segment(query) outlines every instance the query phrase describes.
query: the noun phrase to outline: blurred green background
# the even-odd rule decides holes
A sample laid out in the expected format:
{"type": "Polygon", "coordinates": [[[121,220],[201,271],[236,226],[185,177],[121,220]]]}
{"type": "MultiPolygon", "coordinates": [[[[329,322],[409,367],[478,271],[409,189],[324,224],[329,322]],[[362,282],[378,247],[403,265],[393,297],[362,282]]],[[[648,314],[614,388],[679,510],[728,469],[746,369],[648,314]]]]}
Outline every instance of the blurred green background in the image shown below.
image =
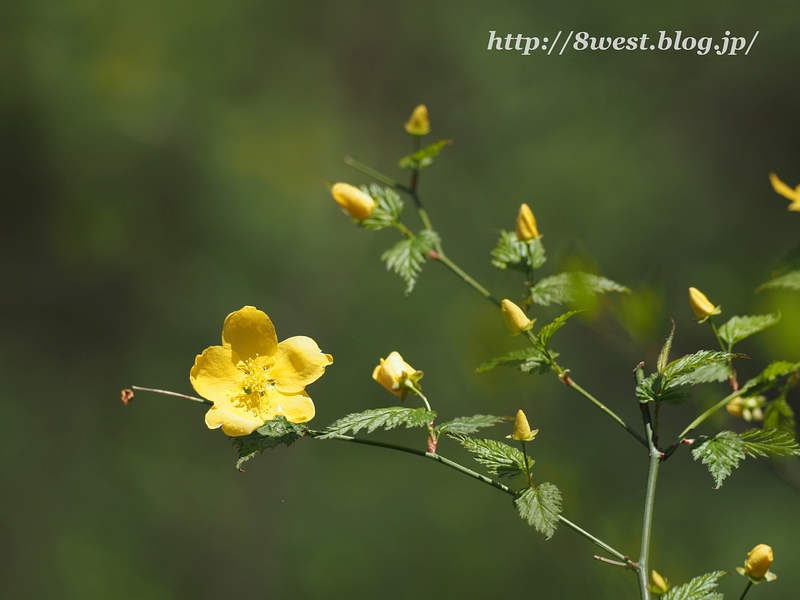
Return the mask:
{"type": "MultiPolygon", "coordinates": [[[[0,440],[0,570],[4,598],[500,598],[637,598],[635,576],[591,560],[595,547],[563,527],[549,542],[519,520],[506,496],[432,463],[378,449],[307,440],[266,452],[236,472],[234,450],[223,434],[205,429],[202,406],[141,392],[127,409],[118,402],[119,389],[135,384],[191,392],[187,376],[196,354],[218,342],[224,316],[248,303],[267,311],[282,338],[309,334],[336,362],[310,389],[319,429],[344,413],[393,404],[394,398],[369,378],[377,359],[395,349],[425,374],[424,389],[443,419],[478,412],[512,415],[521,406],[541,432],[533,446],[536,479],[556,483],[564,493],[564,514],[625,552],[637,553],[647,462],[641,447],[556,379],[503,371],[476,375],[475,366],[522,343],[510,339],[496,310],[439,265],[429,263],[411,297],[378,259],[396,233],[357,230],[337,208],[320,180],[369,182],[341,162],[347,154],[398,177],[397,159],[412,148],[402,124],[420,101],[429,105],[434,139],[451,136],[455,141],[422,177],[421,194],[451,257],[501,297],[519,297],[519,278],[492,268],[488,258],[500,228],[512,228],[521,201],[534,208],[548,251],[547,271],[579,263],[637,290],[630,298],[609,298],[587,319],[568,323],[553,343],[576,379],[636,426],[640,421],[630,373],[640,359],[651,365],[673,317],[677,323],[676,354],[715,346],[709,330],[692,322],[685,289],[697,285],[729,316],[780,309],[783,323],[741,345],[754,359],[739,370],[749,377],[773,357],[800,360],[800,294],[752,293],[800,237],[800,220],[770,188],[766,174],[774,170],[793,187],[799,182],[800,14],[791,2],[738,3],[522,2],[338,2],[11,0],[0,5],[0,394],[4,432],[0,440]],[[562,57],[486,51],[488,31],[552,37],[560,29],[629,36],[679,30],[697,37],[760,33],[749,56],[700,56],[687,52],[565,52],[562,57]]],[[[718,492],[705,468],[681,450],[660,471],[652,565],[677,584],[713,569],[734,570],[757,542],[773,545],[778,582],[753,589],[752,599],[795,598],[800,587],[800,482],[795,465],[747,459],[718,492]]],[[[674,435],[706,404],[726,393],[721,383],[666,414],[665,437],[674,435]]],[[[381,438],[422,447],[424,434],[403,429],[381,438]]],[[[721,590],[737,598],[745,583],[738,575],[722,580],[721,590]]],[[[744,427],[723,413],[702,431],[744,427]]],[[[440,451],[470,465],[464,451],[445,440],[440,451]]]]}

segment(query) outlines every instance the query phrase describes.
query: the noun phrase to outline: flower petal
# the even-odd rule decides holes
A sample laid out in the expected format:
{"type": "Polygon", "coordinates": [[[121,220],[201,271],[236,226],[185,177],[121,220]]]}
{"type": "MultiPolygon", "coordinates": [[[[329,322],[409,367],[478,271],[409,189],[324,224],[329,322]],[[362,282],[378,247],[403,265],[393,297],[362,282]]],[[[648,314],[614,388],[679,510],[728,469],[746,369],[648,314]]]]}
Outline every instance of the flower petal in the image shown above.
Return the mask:
{"type": "Polygon", "coordinates": [[[332,355],[323,354],[314,340],[304,336],[296,336],[285,340],[280,343],[275,354],[275,361],[269,372],[279,392],[291,394],[302,391],[304,387],[322,376],[325,368],[333,362],[332,355]]]}
{"type": "Polygon", "coordinates": [[[222,337],[223,345],[229,345],[236,354],[243,360],[253,359],[257,356],[270,357],[274,355],[278,346],[277,338],[273,324],[266,313],[251,306],[246,306],[241,309],[230,314],[225,320],[222,337]]]}
{"type": "Polygon", "coordinates": [[[233,437],[247,435],[251,433],[263,424],[265,420],[247,411],[237,409],[226,403],[215,404],[206,414],[205,421],[209,429],[215,429],[221,427],[225,434],[233,437]]]}
{"type": "Polygon", "coordinates": [[[195,390],[202,396],[214,402],[228,398],[242,374],[234,363],[230,348],[219,346],[211,346],[198,355],[190,372],[190,381],[195,390]]]}
{"type": "Polygon", "coordinates": [[[296,423],[302,423],[311,420],[315,415],[315,407],[311,399],[305,391],[295,394],[284,394],[276,391],[270,395],[270,407],[266,414],[266,420],[274,419],[277,416],[284,416],[288,421],[296,423]]]}

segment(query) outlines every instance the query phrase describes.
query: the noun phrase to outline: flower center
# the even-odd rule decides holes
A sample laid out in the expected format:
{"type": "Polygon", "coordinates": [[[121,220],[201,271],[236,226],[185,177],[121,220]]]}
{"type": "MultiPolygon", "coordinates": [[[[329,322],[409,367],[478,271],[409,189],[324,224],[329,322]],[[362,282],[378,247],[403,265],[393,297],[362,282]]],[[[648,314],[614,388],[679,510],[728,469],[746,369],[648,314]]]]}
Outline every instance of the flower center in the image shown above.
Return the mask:
{"type": "Polygon", "coordinates": [[[256,359],[247,359],[244,363],[244,367],[240,367],[244,374],[240,380],[239,385],[245,395],[255,394],[260,397],[266,394],[269,389],[274,386],[275,382],[269,376],[269,367],[261,365],[256,363],[256,359]]]}

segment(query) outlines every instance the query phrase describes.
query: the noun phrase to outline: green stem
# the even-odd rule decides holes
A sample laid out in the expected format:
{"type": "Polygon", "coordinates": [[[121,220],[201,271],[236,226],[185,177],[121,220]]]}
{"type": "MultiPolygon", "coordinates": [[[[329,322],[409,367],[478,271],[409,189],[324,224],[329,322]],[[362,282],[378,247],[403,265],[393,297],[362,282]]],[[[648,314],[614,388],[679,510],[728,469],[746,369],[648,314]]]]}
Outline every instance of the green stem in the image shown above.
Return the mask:
{"type": "MultiPolygon", "coordinates": [[[[502,484],[438,454],[380,441],[364,439],[341,435],[329,438],[343,441],[395,450],[427,458],[457,471],[503,492],[516,498],[517,492],[502,484]]],[[[559,515],[559,521],[612,555],[627,562],[627,557],[596,537],[592,535],[564,517],[559,515]]],[[[319,432],[309,431],[312,436],[319,435],[319,432]]]]}
{"type": "Polygon", "coordinates": [[[654,446],[652,425],[649,419],[649,408],[646,418],[646,433],[650,454],[649,467],[640,550],[640,557],[638,561],[638,576],[642,600],[650,600],[650,594],[648,588],[648,579],[649,553],[655,493],[659,467],[661,460],[661,452],[654,446]]]}
{"type": "Polygon", "coordinates": [[[490,293],[487,289],[482,286],[454,263],[442,252],[438,252],[437,260],[448,268],[465,282],[472,287],[485,298],[499,307],[501,306],[501,302],[490,293]]]}
{"type": "Polygon", "coordinates": [[[742,394],[744,390],[738,390],[733,392],[708,409],[688,425],[679,435],[679,439],[683,439],[687,434],[698,426],[716,411],[726,406],[729,402],[742,394]]]}
{"type": "Polygon", "coordinates": [[[743,600],[747,594],[751,587],[753,583],[752,581],[749,581],[739,600],[743,600]]]}
{"type": "Polygon", "coordinates": [[[526,449],[525,442],[520,440],[520,444],[521,446],[524,459],[524,464],[526,468],[526,478],[530,487],[534,488],[530,471],[529,461],[527,455],[526,449]]]}
{"type": "Polygon", "coordinates": [[[381,182],[394,188],[400,189],[404,191],[410,191],[407,187],[374,169],[347,156],[344,160],[345,164],[381,182]]]}
{"type": "Polygon", "coordinates": [[[560,377],[568,387],[573,389],[586,398],[624,429],[639,442],[647,448],[648,444],[646,440],[613,411],[607,407],[579,385],[571,378],[566,375],[560,377]]]}
{"type": "Polygon", "coordinates": [[[144,391],[162,394],[182,398],[196,402],[208,405],[212,405],[213,403],[205,399],[192,396],[170,391],[159,389],[136,386],[134,384],[131,389],[140,391],[144,391]]]}

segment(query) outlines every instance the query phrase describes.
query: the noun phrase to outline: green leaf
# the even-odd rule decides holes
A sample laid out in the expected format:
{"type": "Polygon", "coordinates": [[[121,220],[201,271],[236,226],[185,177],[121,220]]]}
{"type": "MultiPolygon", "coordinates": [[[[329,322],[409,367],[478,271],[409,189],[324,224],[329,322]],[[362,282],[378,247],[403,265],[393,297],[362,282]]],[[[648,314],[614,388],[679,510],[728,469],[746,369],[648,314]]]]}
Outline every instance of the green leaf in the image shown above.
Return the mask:
{"type": "Polygon", "coordinates": [[[756,293],[767,289],[777,289],[800,290],[800,270],[796,270],[788,273],[763,284],[756,289],[756,293]]]}
{"type": "Polygon", "coordinates": [[[794,412],[786,400],[785,396],[780,396],[767,405],[765,412],[764,429],[775,429],[788,432],[792,435],[796,432],[796,425],[794,412]]]}
{"type": "Polygon", "coordinates": [[[478,415],[460,417],[441,424],[436,429],[439,434],[444,434],[460,436],[468,435],[477,432],[479,429],[493,426],[509,419],[506,417],[500,417],[492,415],[478,415]]]}
{"type": "Polygon", "coordinates": [[[559,316],[550,323],[542,327],[538,335],[539,343],[545,348],[552,337],[566,322],[570,317],[582,311],[578,310],[571,310],[559,316]]]}
{"type": "Polygon", "coordinates": [[[375,184],[368,186],[361,186],[362,191],[370,195],[377,203],[369,217],[359,222],[360,226],[368,229],[377,230],[398,225],[401,219],[403,208],[403,202],[401,198],[394,189],[387,187],[383,188],[375,184]]]}
{"type": "Polygon", "coordinates": [[[734,354],[713,350],[703,350],[693,354],[687,355],[673,361],[666,366],[664,370],[664,375],[669,381],[673,381],[677,385],[699,383],[693,378],[693,374],[702,367],[720,362],[726,362],[732,358],[743,357],[746,355],[734,354]]]}
{"type": "Polygon", "coordinates": [[[239,455],[236,468],[243,472],[242,465],[257,454],[268,448],[273,448],[282,443],[289,446],[308,432],[306,425],[289,422],[283,416],[279,416],[247,435],[230,438],[239,455]]]}
{"type": "Polygon", "coordinates": [[[671,332],[661,349],[657,363],[657,370],[659,374],[663,374],[666,367],[669,362],[669,355],[672,345],[676,327],[674,320],[671,331],[671,332]]]}
{"type": "Polygon", "coordinates": [[[728,573],[725,571],[716,571],[694,578],[688,583],[672,589],[662,596],[660,600],[722,600],[723,594],[716,592],[719,579],[728,573]]]}
{"type": "Polygon", "coordinates": [[[600,294],[610,292],[622,292],[631,293],[628,288],[607,278],[591,274],[578,272],[566,272],[542,279],[531,288],[531,295],[533,302],[545,306],[552,304],[562,304],[574,302],[584,294],[600,294]]]}
{"type": "Polygon", "coordinates": [[[733,354],[717,351],[704,350],[693,354],[684,356],[664,366],[662,374],[654,373],[643,379],[636,387],[636,394],[642,402],[656,401],[677,404],[684,402],[689,398],[691,387],[697,384],[725,380],[731,375],[727,364],[729,359],[743,355],[733,354]]]}
{"type": "MultiPolygon", "coordinates": [[[[501,357],[495,358],[479,366],[475,372],[483,372],[491,370],[499,366],[518,368],[522,371],[531,374],[535,372],[542,374],[546,373],[550,367],[550,362],[547,357],[537,348],[530,347],[524,349],[513,351],[501,357]]],[[[556,358],[558,354],[551,351],[549,353],[551,358],[556,358]]]]}
{"type": "Polygon", "coordinates": [[[793,363],[785,361],[775,361],[766,367],[760,374],[746,382],[741,388],[742,392],[753,390],[753,393],[766,391],[777,385],[779,379],[800,371],[800,363],[793,363]]]}
{"type": "Polygon", "coordinates": [[[546,482],[539,485],[534,489],[528,487],[516,496],[514,502],[519,512],[520,516],[538,531],[544,535],[546,539],[550,539],[554,534],[558,524],[558,518],[562,510],[562,498],[559,489],[553,484],[546,482]]]}
{"type": "Polygon", "coordinates": [[[433,158],[437,156],[446,145],[452,144],[452,139],[444,139],[423,148],[416,152],[400,159],[399,166],[405,169],[422,169],[432,164],[433,158]]]}
{"type": "Polygon", "coordinates": [[[426,254],[432,250],[439,243],[440,239],[437,233],[431,230],[423,230],[413,238],[400,241],[382,255],[381,259],[386,262],[387,268],[401,276],[406,283],[405,295],[410,294],[415,285],[426,259],[426,254]]]}
{"type": "Polygon", "coordinates": [[[499,441],[467,437],[463,437],[458,439],[463,447],[475,455],[475,460],[486,467],[489,473],[494,474],[500,477],[513,478],[523,475],[527,477],[529,469],[535,462],[528,457],[528,466],[526,470],[524,455],[520,450],[499,441]]]}
{"type": "Polygon", "coordinates": [[[355,434],[364,428],[369,434],[382,427],[387,430],[403,425],[407,428],[418,427],[425,427],[436,418],[436,413],[422,408],[409,408],[394,406],[384,408],[372,409],[357,413],[350,414],[345,417],[334,422],[325,429],[319,439],[326,439],[351,432],[355,434]]]}
{"type": "Polygon", "coordinates": [[[731,346],[745,339],[750,336],[778,323],[781,317],[780,313],[751,316],[735,316],[719,328],[718,332],[720,337],[731,346]]]}
{"type": "Polygon", "coordinates": [[[744,443],[744,451],[749,455],[753,457],[782,456],[800,456],[800,447],[791,432],[774,429],[768,429],[753,429],[743,432],[740,436],[744,443]]]}
{"type": "Polygon", "coordinates": [[[520,271],[526,274],[531,270],[538,269],[546,262],[544,247],[540,239],[533,239],[526,241],[519,240],[514,232],[508,232],[503,230],[496,246],[491,252],[492,264],[502,270],[511,269],[520,271]]]}
{"type": "Polygon", "coordinates": [[[702,460],[703,464],[707,465],[716,483],[715,489],[719,489],[724,479],[731,474],[733,469],[738,467],[739,463],[745,458],[745,443],[739,435],[731,431],[722,431],[713,438],[708,439],[691,451],[695,460],[702,460]]]}
{"type": "Polygon", "coordinates": [[[716,382],[727,381],[731,376],[731,370],[727,361],[720,361],[700,367],[691,375],[691,379],[694,384],[716,382]]]}

